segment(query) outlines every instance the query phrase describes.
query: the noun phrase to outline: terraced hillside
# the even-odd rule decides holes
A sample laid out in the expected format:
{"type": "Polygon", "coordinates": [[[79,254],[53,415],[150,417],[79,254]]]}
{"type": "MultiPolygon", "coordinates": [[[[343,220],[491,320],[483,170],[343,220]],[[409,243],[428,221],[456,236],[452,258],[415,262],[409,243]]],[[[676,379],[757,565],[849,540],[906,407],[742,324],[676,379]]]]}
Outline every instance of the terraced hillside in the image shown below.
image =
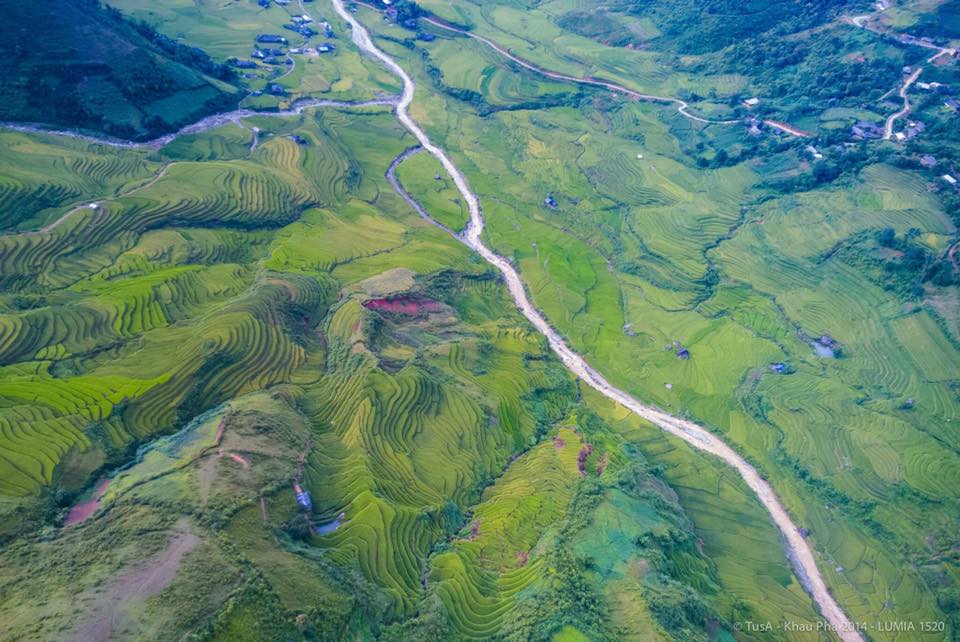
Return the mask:
{"type": "MultiPolygon", "coordinates": [[[[942,304],[956,294],[956,271],[936,284],[921,272],[909,277],[896,252],[910,252],[933,266],[941,254],[911,244],[956,238],[957,220],[949,199],[926,174],[917,174],[895,148],[857,144],[831,177],[810,181],[803,176],[817,173],[806,145],[765,135],[758,143],[744,125],[702,125],[667,109],[593,91],[571,105],[484,114],[452,88],[431,83],[432,68],[449,64],[447,53],[456,47],[467,87],[495,65],[523,76],[536,74],[492,53],[489,45],[428,25],[437,39],[410,51],[394,45],[404,30],[369,19],[384,35],[377,43],[413,70],[425,94],[415,106],[416,116],[465,171],[484,208],[490,244],[518,265],[536,304],[579,352],[617,385],[656,405],[710,426],[764,471],[814,546],[833,592],[855,620],[952,620],[958,567],[954,556],[957,496],[950,481],[960,470],[953,429],[958,410],[957,373],[942,368],[960,362],[960,337],[953,330],[957,311],[942,304]]],[[[433,10],[545,66],[570,73],[580,69],[562,54],[551,62],[537,54],[561,42],[573,46],[561,23],[543,26],[558,15],[541,6],[521,20],[513,3],[453,6],[451,11],[426,3],[433,10]]],[[[695,522],[708,529],[723,507],[712,503],[686,506],[695,522]]],[[[727,576],[745,596],[757,591],[755,581],[727,576]]],[[[626,59],[607,46],[608,72],[626,59]]],[[[893,639],[896,633],[873,631],[873,639],[893,639]]],[[[943,632],[927,632],[926,639],[940,639],[943,632]]]]}
{"type": "MultiPolygon", "coordinates": [[[[497,273],[459,241],[469,219],[463,191],[381,103],[268,114],[248,112],[160,145],[121,147],[49,133],[0,129],[0,639],[435,640],[833,640],[815,604],[790,566],[777,527],[735,470],[659,430],[575,380],[514,305],[497,273]]],[[[936,175],[920,171],[916,153],[934,153],[949,172],[949,132],[937,148],[834,140],[860,108],[838,103],[816,115],[818,140],[752,132],[739,99],[765,78],[718,66],[738,43],[697,50],[675,32],[697,7],[683,1],[633,9],[620,3],[558,1],[420,4],[532,62],[526,67],[489,44],[423,19],[404,25],[360,2],[355,14],[418,84],[410,114],[463,170],[484,209],[484,242],[514,262],[536,306],[564,338],[611,382],[642,400],[708,427],[761,472],[809,543],[832,595],[871,640],[942,640],[959,631],[957,548],[960,461],[954,424],[960,410],[956,209],[936,175]],[[543,75],[536,65],[687,99],[694,114],[735,122],[708,124],[667,104],[543,75]]],[[[327,4],[115,1],[112,6],[170,38],[205,48],[216,62],[248,57],[256,34],[284,30],[290,64],[254,61],[247,89],[283,88],[244,99],[245,107],[270,110],[310,96],[360,101],[400,90],[397,78],[357,50],[327,4]],[[305,14],[330,21],[335,54],[290,54],[289,49],[318,43],[281,26],[305,14]]],[[[738,27],[787,42],[802,27],[812,38],[842,36],[843,53],[867,44],[878,57],[887,45],[839,20],[843,8],[803,6],[796,23],[761,9],[738,27]]],[[[919,24],[933,7],[897,7],[887,15],[919,24]]],[[[719,39],[727,3],[715,2],[708,30],[719,39]]],[[[897,48],[882,65],[913,61],[897,48]]]]}
{"type": "MultiPolygon", "coordinates": [[[[494,635],[524,639],[582,632],[596,638],[700,636],[730,627],[715,561],[698,546],[692,523],[660,471],[641,455],[656,433],[645,425],[616,430],[581,398],[574,383],[515,312],[498,282],[452,238],[424,221],[389,187],[383,171],[411,142],[382,108],[323,109],[285,120],[253,117],[243,125],[260,127],[257,147],[239,144],[245,131],[231,125],[178,139],[164,148],[106,152],[102,146],[38,134],[10,133],[6,164],[34,150],[74,196],[96,201],[71,210],[43,231],[4,234],[0,451],[3,538],[0,633],[6,638],[186,635],[227,639],[287,639],[291,636],[480,639],[494,635]],[[310,511],[296,508],[294,484],[313,495],[310,511]],[[619,541],[616,551],[590,549],[601,533],[619,541]],[[78,160],[49,165],[53,149],[78,160]],[[639,518],[619,524],[621,511],[639,518]]],[[[790,578],[769,526],[761,523],[762,564],[790,578]]],[[[10,208],[23,221],[44,220],[43,201],[20,198],[10,208]]],[[[412,189],[435,180],[417,178],[435,170],[418,158],[402,175],[412,189]]],[[[755,514],[745,489],[727,481],[729,496],[755,514]]],[[[814,617],[795,584],[786,593],[808,621],[814,617]]],[[[707,465],[698,484],[718,488],[715,468],[707,465]]],[[[442,188],[428,205],[443,204],[442,188]]]]}

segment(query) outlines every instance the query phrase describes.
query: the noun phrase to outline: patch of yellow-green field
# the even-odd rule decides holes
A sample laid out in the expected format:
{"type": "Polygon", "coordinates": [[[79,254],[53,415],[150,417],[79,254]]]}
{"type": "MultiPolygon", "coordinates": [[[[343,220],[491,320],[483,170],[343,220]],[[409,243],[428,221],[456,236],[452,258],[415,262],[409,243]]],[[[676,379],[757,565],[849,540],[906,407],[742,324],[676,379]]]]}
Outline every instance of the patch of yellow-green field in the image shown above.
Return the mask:
{"type": "Polygon", "coordinates": [[[397,168],[397,176],[404,188],[421,204],[431,217],[455,231],[461,230],[469,218],[466,206],[452,180],[434,157],[424,152],[420,152],[409,157],[397,168]]]}

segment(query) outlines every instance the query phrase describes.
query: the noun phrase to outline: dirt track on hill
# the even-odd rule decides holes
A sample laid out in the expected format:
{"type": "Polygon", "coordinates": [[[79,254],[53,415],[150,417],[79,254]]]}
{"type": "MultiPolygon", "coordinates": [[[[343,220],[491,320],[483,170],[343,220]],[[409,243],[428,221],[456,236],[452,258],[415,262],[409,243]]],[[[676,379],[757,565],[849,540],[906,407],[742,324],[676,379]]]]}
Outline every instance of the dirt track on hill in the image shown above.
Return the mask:
{"type": "Polygon", "coordinates": [[[566,344],[560,335],[530,301],[518,272],[508,260],[489,249],[481,239],[484,221],[478,198],[470,189],[464,176],[443,149],[435,146],[407,111],[415,92],[415,82],[396,61],[374,45],[368,31],[345,8],[342,0],[331,0],[336,13],[351,25],[353,42],[362,50],[380,61],[403,81],[403,94],[396,107],[397,117],[427,151],[438,159],[452,178],[468,206],[471,220],[459,238],[501,273],[516,304],[525,317],[547,338],[552,349],[571,372],[603,395],[698,449],[718,457],[734,468],[760,501],[782,534],[788,557],[799,579],[813,599],[832,630],[845,642],[862,642],[862,637],[831,594],[818,569],[814,553],[771,487],[755,468],[718,437],[693,422],[675,417],[643,403],[612,385],[566,344]]]}
{"type": "Polygon", "coordinates": [[[708,124],[733,124],[741,122],[737,119],[727,120],[710,120],[688,112],[689,104],[681,99],[641,93],[614,83],[597,79],[576,77],[548,70],[515,55],[497,43],[480,35],[455,27],[439,19],[426,16],[423,20],[437,27],[464,35],[483,43],[517,64],[529,70],[552,79],[605,88],[625,94],[638,100],[677,105],[678,112],[688,118],[697,122],[708,124]]]}

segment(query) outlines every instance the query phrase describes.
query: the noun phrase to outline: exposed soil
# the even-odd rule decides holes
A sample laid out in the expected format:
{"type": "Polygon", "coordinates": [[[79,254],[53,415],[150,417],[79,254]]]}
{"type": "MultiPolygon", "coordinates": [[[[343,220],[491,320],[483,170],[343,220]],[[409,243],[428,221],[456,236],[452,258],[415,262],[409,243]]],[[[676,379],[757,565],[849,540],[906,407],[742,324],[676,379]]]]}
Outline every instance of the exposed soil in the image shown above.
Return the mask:
{"type": "Polygon", "coordinates": [[[77,524],[84,521],[90,517],[99,506],[100,500],[111,482],[111,478],[104,478],[97,483],[90,498],[84,501],[78,503],[71,507],[65,520],[64,525],[69,526],[77,524]]]}
{"type": "Polygon", "coordinates": [[[73,633],[73,639],[85,642],[98,641],[127,636],[130,625],[135,626],[125,608],[135,603],[143,602],[165,589],[174,579],[184,556],[201,544],[201,539],[192,533],[188,522],[184,519],[178,522],[165,549],[140,565],[125,571],[99,596],[91,611],[73,633]]]}
{"type": "Polygon", "coordinates": [[[388,313],[400,313],[412,316],[426,312],[440,312],[443,306],[438,302],[424,297],[412,296],[401,296],[399,297],[371,299],[362,303],[365,308],[388,313]]]}

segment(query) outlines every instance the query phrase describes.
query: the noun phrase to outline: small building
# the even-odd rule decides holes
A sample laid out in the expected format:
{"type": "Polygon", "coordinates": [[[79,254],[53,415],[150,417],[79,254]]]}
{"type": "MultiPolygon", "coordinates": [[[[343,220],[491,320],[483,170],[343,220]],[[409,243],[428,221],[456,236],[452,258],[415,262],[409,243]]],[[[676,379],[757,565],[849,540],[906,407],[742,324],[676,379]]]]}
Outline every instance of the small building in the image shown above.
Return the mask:
{"type": "Polygon", "coordinates": [[[261,59],[261,60],[266,58],[266,54],[261,50],[260,49],[256,49],[252,52],[251,56],[252,58],[261,59]]]}
{"type": "Polygon", "coordinates": [[[769,368],[772,372],[780,374],[784,373],[786,370],[786,364],[780,362],[770,364],[769,368]]]}
{"type": "Polygon", "coordinates": [[[758,105],[760,101],[758,97],[751,97],[743,101],[743,105],[748,108],[752,108],[758,105]]]}
{"type": "Polygon", "coordinates": [[[937,162],[936,158],[931,155],[927,154],[921,157],[919,161],[921,166],[925,168],[932,168],[936,166],[937,162]]]}
{"type": "Polygon", "coordinates": [[[435,36],[433,34],[424,32],[417,33],[417,39],[426,42],[431,42],[435,40],[435,36]]]}
{"type": "Polygon", "coordinates": [[[955,186],[957,183],[957,179],[951,175],[949,174],[945,174],[940,178],[946,182],[951,185],[955,186]]]}
{"type": "Polygon", "coordinates": [[[549,193],[544,200],[544,204],[549,208],[554,210],[558,208],[558,204],[553,195],[549,193]]]}
{"type": "Polygon", "coordinates": [[[281,96],[286,95],[285,89],[281,85],[274,83],[268,85],[266,92],[270,94],[276,96],[281,96]]]}
{"type": "Polygon", "coordinates": [[[925,131],[925,126],[923,122],[916,121],[909,122],[905,132],[907,139],[913,139],[924,131],[925,131]]]}
{"type": "Polygon", "coordinates": [[[336,48],[334,44],[327,42],[317,45],[316,49],[319,54],[332,52],[336,50],[336,48]]]}
{"type": "Polygon", "coordinates": [[[882,128],[878,124],[862,120],[852,126],[851,130],[852,136],[863,139],[875,139],[882,138],[884,133],[882,128]]]}
{"type": "Polygon", "coordinates": [[[894,135],[895,139],[899,142],[906,140],[907,136],[904,132],[896,132],[894,135]]]}
{"type": "Polygon", "coordinates": [[[268,9],[271,5],[271,4],[270,0],[258,0],[258,4],[263,8],[268,9]]]}
{"type": "Polygon", "coordinates": [[[806,151],[811,154],[814,159],[819,160],[823,158],[823,154],[818,151],[813,145],[806,145],[806,151]]]}
{"type": "Polygon", "coordinates": [[[288,137],[298,145],[305,146],[309,145],[309,140],[303,137],[296,134],[292,134],[288,137]]]}
{"type": "Polygon", "coordinates": [[[259,34],[256,38],[256,42],[263,43],[279,43],[286,44],[288,39],[276,34],[259,34]]]}

